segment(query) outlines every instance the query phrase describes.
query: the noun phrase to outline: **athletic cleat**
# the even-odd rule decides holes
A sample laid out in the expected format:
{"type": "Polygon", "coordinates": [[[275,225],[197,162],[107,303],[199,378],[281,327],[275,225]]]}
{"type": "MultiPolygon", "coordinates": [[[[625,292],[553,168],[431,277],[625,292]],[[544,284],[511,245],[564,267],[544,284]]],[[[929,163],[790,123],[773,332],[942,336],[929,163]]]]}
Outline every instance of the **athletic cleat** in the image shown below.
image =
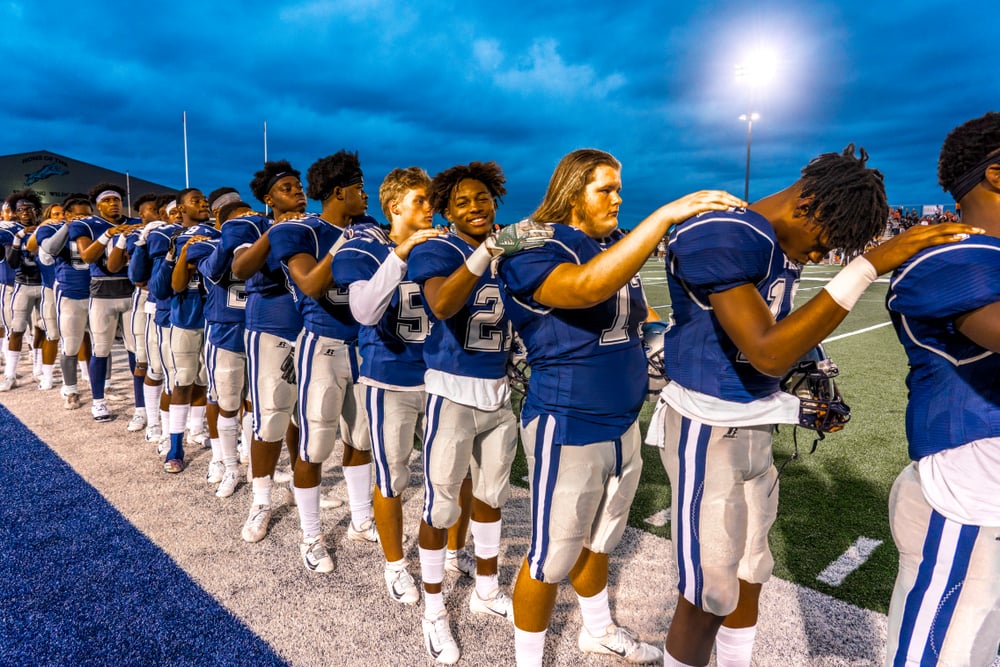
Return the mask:
{"type": "Polygon", "coordinates": [[[269,522],[272,514],[272,508],[268,505],[254,505],[251,508],[247,519],[241,531],[241,536],[243,540],[249,543],[255,543],[261,541],[267,534],[269,522]]]}
{"type": "Polygon", "coordinates": [[[160,440],[161,436],[161,427],[158,425],[151,425],[146,427],[145,434],[145,440],[148,442],[155,442],[160,440]]]}
{"type": "Polygon", "coordinates": [[[222,461],[210,461],[207,471],[206,481],[211,484],[215,484],[222,481],[225,470],[225,468],[222,461]]]}
{"type": "Polygon", "coordinates": [[[378,543],[379,539],[375,523],[373,519],[368,519],[362,525],[361,529],[356,529],[353,524],[353,521],[349,523],[347,537],[352,540],[361,542],[378,543]]]}
{"type": "Polygon", "coordinates": [[[300,549],[305,566],[311,571],[321,573],[328,573],[333,571],[334,565],[332,558],[327,549],[321,534],[307,539],[300,544],[300,549]]]}
{"type": "Polygon", "coordinates": [[[247,464],[250,459],[250,448],[249,443],[245,443],[241,440],[238,444],[238,448],[239,462],[242,464],[247,464]]]}
{"type": "Polygon", "coordinates": [[[335,495],[335,491],[332,489],[320,496],[320,507],[323,509],[331,509],[340,507],[344,505],[344,501],[335,495]]]}
{"type": "Polygon", "coordinates": [[[106,405],[102,403],[100,404],[93,404],[91,410],[93,419],[98,422],[104,423],[112,421],[115,419],[115,415],[112,415],[106,405]]]}
{"type": "Polygon", "coordinates": [[[224,472],[218,488],[215,495],[220,498],[226,498],[232,496],[238,484],[239,478],[240,476],[238,470],[228,470],[224,472]]]}
{"type": "Polygon", "coordinates": [[[471,577],[475,575],[477,566],[475,557],[463,550],[459,550],[453,558],[451,555],[446,556],[445,569],[448,571],[471,577]]]}
{"type": "Polygon", "coordinates": [[[164,473],[176,474],[181,472],[186,468],[182,459],[170,459],[165,462],[163,466],[164,473]]]}
{"type": "Polygon", "coordinates": [[[64,405],[65,409],[70,410],[79,409],[81,406],[79,397],[79,393],[72,393],[64,396],[64,405]]]}
{"type": "Polygon", "coordinates": [[[402,604],[414,604],[420,599],[420,593],[414,579],[406,569],[398,570],[393,570],[386,568],[384,571],[384,578],[391,599],[402,604]]]}
{"type": "Polygon", "coordinates": [[[292,475],[288,470],[276,468],[272,476],[272,479],[275,484],[290,483],[292,479],[292,475]]]}
{"type": "Polygon", "coordinates": [[[451,632],[448,611],[442,611],[435,619],[422,618],[422,628],[425,647],[429,655],[438,663],[451,665],[456,663],[460,656],[460,652],[451,632]]]}
{"type": "Polygon", "coordinates": [[[157,454],[162,456],[166,454],[169,450],[171,445],[170,442],[169,433],[165,434],[162,434],[157,444],[157,454]]]}
{"type": "Polygon", "coordinates": [[[594,637],[585,628],[581,628],[578,640],[578,647],[582,652],[617,656],[632,664],[646,664],[650,663],[663,664],[663,653],[661,649],[636,639],[629,630],[619,626],[611,625],[607,634],[602,637],[594,637]]]}
{"type": "Polygon", "coordinates": [[[42,391],[46,391],[50,390],[54,387],[52,378],[48,378],[43,376],[39,379],[38,389],[42,391]]]}
{"type": "Polygon", "coordinates": [[[200,432],[187,434],[186,443],[190,445],[206,448],[210,447],[210,437],[207,431],[202,431],[200,432]]]}
{"type": "Polygon", "coordinates": [[[144,430],[146,427],[146,418],[144,414],[138,413],[134,413],[126,428],[127,432],[136,432],[144,430]]]}
{"type": "Polygon", "coordinates": [[[11,390],[17,386],[17,382],[15,377],[7,376],[5,375],[1,381],[0,379],[0,392],[5,392],[11,390]]]}
{"type": "Polygon", "coordinates": [[[513,623],[513,614],[512,599],[498,588],[493,593],[489,598],[485,599],[481,598],[474,587],[469,602],[470,610],[474,613],[486,615],[498,616],[504,618],[513,623]]]}

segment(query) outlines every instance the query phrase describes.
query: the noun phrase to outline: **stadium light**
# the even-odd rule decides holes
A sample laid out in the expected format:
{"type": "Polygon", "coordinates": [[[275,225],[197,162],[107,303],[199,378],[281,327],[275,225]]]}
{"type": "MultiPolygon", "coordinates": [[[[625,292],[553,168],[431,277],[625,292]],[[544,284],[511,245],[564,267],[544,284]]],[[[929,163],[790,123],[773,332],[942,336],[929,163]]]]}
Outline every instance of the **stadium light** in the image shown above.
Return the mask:
{"type": "Polygon", "coordinates": [[[746,84],[748,91],[748,110],[746,114],[740,115],[739,119],[747,123],[747,142],[744,199],[749,202],[750,163],[753,122],[759,119],[759,114],[753,111],[754,104],[756,95],[769,84],[775,73],[775,60],[771,52],[764,50],[758,50],[747,54],[742,63],[736,65],[735,71],[737,80],[746,84]]]}

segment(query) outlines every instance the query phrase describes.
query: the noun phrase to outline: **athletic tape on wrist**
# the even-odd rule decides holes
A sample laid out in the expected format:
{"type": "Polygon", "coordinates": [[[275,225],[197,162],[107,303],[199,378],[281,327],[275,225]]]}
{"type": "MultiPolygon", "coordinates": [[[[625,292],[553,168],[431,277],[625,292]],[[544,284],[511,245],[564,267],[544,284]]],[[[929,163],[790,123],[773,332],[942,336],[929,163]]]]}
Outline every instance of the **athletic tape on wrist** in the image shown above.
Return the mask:
{"type": "Polygon", "coordinates": [[[487,246],[484,243],[479,246],[465,262],[466,267],[472,275],[482,276],[490,265],[492,257],[487,246]]]}
{"type": "Polygon", "coordinates": [[[99,238],[98,236],[97,242],[102,245],[107,245],[110,239],[110,238],[106,231],[104,234],[103,232],[99,238]]]}
{"type": "Polygon", "coordinates": [[[115,246],[120,249],[126,249],[127,245],[127,237],[124,235],[119,235],[116,241],[115,246]]]}
{"type": "Polygon", "coordinates": [[[878,274],[872,263],[862,256],[854,259],[832,279],[824,288],[837,304],[849,312],[867,288],[877,278],[878,274]]]}

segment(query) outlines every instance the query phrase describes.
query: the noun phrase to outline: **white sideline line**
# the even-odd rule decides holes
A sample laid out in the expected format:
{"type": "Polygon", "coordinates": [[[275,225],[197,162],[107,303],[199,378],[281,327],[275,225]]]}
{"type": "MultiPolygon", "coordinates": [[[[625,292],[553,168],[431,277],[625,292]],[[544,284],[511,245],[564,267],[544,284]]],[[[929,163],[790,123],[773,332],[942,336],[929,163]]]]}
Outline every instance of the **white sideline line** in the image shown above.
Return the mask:
{"type": "Polygon", "coordinates": [[[891,325],[891,322],[885,322],[880,324],[868,327],[855,331],[831,337],[824,340],[823,343],[827,343],[855,335],[863,333],[891,325]]]}
{"type": "Polygon", "coordinates": [[[655,527],[661,527],[666,525],[670,520],[670,508],[661,510],[645,519],[644,522],[655,527]]]}
{"type": "Polygon", "coordinates": [[[847,576],[864,564],[876,548],[881,545],[882,541],[864,537],[859,537],[840,557],[828,566],[817,576],[817,580],[837,588],[847,576]]]}

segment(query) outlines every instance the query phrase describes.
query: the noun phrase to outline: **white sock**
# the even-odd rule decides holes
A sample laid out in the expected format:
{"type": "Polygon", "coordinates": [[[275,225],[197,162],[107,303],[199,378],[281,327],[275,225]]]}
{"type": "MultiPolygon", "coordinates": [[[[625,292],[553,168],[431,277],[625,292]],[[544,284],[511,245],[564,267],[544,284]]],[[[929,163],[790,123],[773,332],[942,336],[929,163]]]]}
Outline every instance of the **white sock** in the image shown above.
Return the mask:
{"type": "Polygon", "coordinates": [[[151,386],[143,383],[143,393],[145,405],[145,410],[148,426],[159,426],[161,423],[160,416],[160,412],[158,408],[162,389],[162,385],[151,386]]]}
{"type": "Polygon", "coordinates": [[[293,490],[299,513],[301,527],[305,538],[313,537],[321,533],[319,498],[320,494],[320,486],[306,488],[294,487],[293,490]]]}
{"type": "Polygon", "coordinates": [[[546,631],[536,632],[529,632],[515,627],[515,641],[516,663],[517,667],[541,667],[544,651],[546,631]]]}
{"type": "Polygon", "coordinates": [[[273,479],[268,475],[267,477],[256,477],[252,479],[253,505],[260,505],[271,506],[271,498],[273,487],[273,479]]]}
{"type": "Polygon", "coordinates": [[[168,412],[169,420],[169,434],[184,433],[185,427],[190,409],[190,404],[171,404],[168,412]]]}
{"type": "Polygon", "coordinates": [[[213,448],[217,440],[222,458],[227,470],[236,469],[238,465],[237,436],[239,429],[237,417],[225,417],[220,415],[218,421],[218,429],[219,435],[218,439],[213,439],[213,448]]]}
{"type": "Polygon", "coordinates": [[[602,591],[591,597],[584,597],[577,595],[581,610],[583,624],[590,635],[594,637],[601,637],[607,634],[609,626],[614,624],[610,613],[607,586],[602,591]]]}
{"type": "Polygon", "coordinates": [[[187,421],[187,430],[192,434],[199,434],[205,431],[204,421],[206,410],[206,405],[200,406],[191,406],[187,421]]]}
{"type": "Polygon", "coordinates": [[[355,529],[360,529],[365,522],[373,517],[371,478],[371,463],[354,466],[343,466],[342,470],[348,493],[352,522],[355,529]]]}
{"type": "Polygon", "coordinates": [[[424,617],[430,619],[437,618],[445,609],[443,594],[442,592],[434,593],[430,593],[425,590],[423,593],[424,601],[424,617]]]}
{"type": "Polygon", "coordinates": [[[13,378],[16,377],[16,372],[21,352],[19,351],[12,351],[8,349],[6,352],[6,360],[7,364],[5,372],[5,376],[13,378]]]}
{"type": "Polygon", "coordinates": [[[164,424],[167,428],[167,432],[169,433],[170,423],[169,411],[160,409],[158,412],[160,420],[161,428],[164,424]]]}
{"type": "Polygon", "coordinates": [[[470,520],[470,530],[474,540],[474,550],[475,556],[479,559],[488,560],[497,557],[500,549],[501,527],[501,520],[486,523],[470,520]]]}
{"type": "Polygon", "coordinates": [[[41,377],[51,383],[53,381],[54,369],[55,368],[54,364],[42,364],[42,370],[41,377]]]}
{"type": "Polygon", "coordinates": [[[486,575],[481,575],[477,574],[475,578],[475,584],[476,592],[481,599],[485,600],[491,598],[495,592],[499,587],[498,578],[498,574],[486,575]]]}
{"type": "Polygon", "coordinates": [[[756,631],[756,626],[741,628],[729,628],[725,626],[721,626],[716,636],[715,644],[717,667],[749,667],[751,659],[756,631]]]}
{"type": "Polygon", "coordinates": [[[426,584],[438,584],[442,582],[444,577],[444,567],[445,549],[426,549],[422,547],[418,547],[418,551],[421,570],[421,580],[426,584]]]}
{"type": "Polygon", "coordinates": [[[386,561],[386,570],[395,571],[393,572],[403,571],[407,569],[407,562],[405,557],[397,561],[386,561]]]}
{"type": "Polygon", "coordinates": [[[672,656],[666,651],[664,651],[664,667],[699,667],[694,665],[690,665],[687,663],[682,662],[676,659],[672,656]]]}
{"type": "Polygon", "coordinates": [[[208,441],[212,454],[212,461],[222,461],[223,457],[220,443],[218,438],[213,438],[209,437],[208,441]]]}

